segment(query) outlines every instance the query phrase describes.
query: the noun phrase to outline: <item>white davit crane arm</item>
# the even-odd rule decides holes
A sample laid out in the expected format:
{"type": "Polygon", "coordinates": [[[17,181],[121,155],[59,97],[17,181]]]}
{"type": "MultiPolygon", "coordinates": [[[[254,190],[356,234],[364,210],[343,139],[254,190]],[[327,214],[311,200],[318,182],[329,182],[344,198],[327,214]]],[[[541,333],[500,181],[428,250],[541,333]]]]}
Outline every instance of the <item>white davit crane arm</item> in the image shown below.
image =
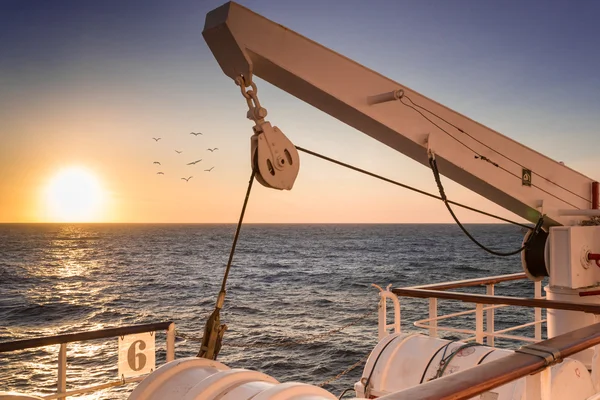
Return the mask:
{"type": "MultiPolygon", "coordinates": [[[[592,187],[598,187],[591,179],[533,150],[335,52],[233,2],[228,2],[207,14],[203,36],[225,74],[236,81],[242,88],[251,86],[253,76],[257,76],[424,165],[429,165],[428,149],[434,153],[440,173],[531,222],[539,221],[540,212],[546,215],[544,225],[572,225],[575,220],[572,214],[583,215],[598,206],[592,187]]],[[[257,120],[256,134],[264,130],[267,135],[286,137],[263,120],[267,112],[252,102],[252,96],[246,95],[250,107],[249,118],[257,120]]],[[[271,148],[272,161],[279,160],[282,165],[292,157],[284,151],[296,152],[291,142],[285,142],[279,149],[271,148]]],[[[298,171],[297,161],[292,172],[292,184],[298,171]]],[[[269,169],[274,177],[277,171],[269,164],[269,169]]],[[[262,146],[253,138],[253,148],[262,146]]],[[[291,185],[284,186],[279,189],[290,189],[291,185]]],[[[261,169],[264,183],[265,170],[261,169]]]]}

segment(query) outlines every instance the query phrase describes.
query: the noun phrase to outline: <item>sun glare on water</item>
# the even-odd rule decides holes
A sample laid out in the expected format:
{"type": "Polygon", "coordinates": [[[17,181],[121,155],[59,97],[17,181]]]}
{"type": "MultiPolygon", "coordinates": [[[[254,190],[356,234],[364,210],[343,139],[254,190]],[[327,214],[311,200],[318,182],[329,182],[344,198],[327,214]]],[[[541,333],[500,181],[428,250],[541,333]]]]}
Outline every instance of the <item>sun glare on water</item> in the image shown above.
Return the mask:
{"type": "Polygon", "coordinates": [[[98,180],[93,173],[82,167],[70,167],[62,170],[57,173],[48,184],[45,195],[48,214],[48,220],[55,222],[96,222],[100,220],[105,196],[101,186],[98,180]]]}

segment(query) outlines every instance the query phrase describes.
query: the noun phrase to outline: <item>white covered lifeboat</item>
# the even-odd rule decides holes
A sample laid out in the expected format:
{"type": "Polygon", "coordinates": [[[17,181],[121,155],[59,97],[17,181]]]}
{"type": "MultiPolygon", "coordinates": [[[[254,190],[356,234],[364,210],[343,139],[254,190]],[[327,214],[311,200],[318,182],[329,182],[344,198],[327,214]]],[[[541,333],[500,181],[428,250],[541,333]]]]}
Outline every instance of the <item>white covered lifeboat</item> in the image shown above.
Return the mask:
{"type": "Polygon", "coordinates": [[[191,357],[174,360],[162,366],[152,373],[137,386],[127,399],[132,400],[250,400],[337,400],[336,396],[325,390],[316,386],[295,382],[281,383],[272,377],[257,371],[242,369],[232,369],[219,362],[203,358],[191,357]]]}
{"type": "MultiPolygon", "coordinates": [[[[468,343],[431,337],[419,334],[396,333],[385,337],[375,347],[366,363],[361,379],[354,386],[358,398],[385,398],[389,395],[447,376],[513,354],[513,350],[503,349],[468,343]]],[[[594,386],[591,375],[583,363],[575,359],[566,358],[562,362],[551,367],[551,391],[553,400],[596,400],[594,386]]],[[[488,399],[501,400],[524,400],[526,379],[521,378],[499,387],[489,392],[473,397],[472,400],[488,399]]]]}

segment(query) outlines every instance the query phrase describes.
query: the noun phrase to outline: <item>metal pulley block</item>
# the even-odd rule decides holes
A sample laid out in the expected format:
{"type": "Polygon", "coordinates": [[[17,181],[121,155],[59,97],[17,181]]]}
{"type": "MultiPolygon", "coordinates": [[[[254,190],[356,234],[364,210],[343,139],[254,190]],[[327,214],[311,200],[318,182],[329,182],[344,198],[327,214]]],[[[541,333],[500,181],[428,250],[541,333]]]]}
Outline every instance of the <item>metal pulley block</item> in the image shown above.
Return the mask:
{"type": "Polygon", "coordinates": [[[256,179],[265,187],[282,190],[291,190],[299,171],[299,155],[293,143],[275,126],[273,127],[267,120],[254,127],[255,134],[251,138],[251,157],[256,173],[256,179]]]}
{"type": "Polygon", "coordinates": [[[299,155],[293,143],[282,133],[280,129],[264,119],[267,115],[267,110],[261,105],[257,94],[258,90],[255,83],[246,80],[242,75],[235,79],[235,83],[239,86],[248,106],[247,118],[255,122],[253,129],[254,134],[251,138],[251,159],[257,180],[265,187],[282,190],[291,190],[299,171],[299,155]],[[250,85],[250,89],[245,88],[250,85]]]}

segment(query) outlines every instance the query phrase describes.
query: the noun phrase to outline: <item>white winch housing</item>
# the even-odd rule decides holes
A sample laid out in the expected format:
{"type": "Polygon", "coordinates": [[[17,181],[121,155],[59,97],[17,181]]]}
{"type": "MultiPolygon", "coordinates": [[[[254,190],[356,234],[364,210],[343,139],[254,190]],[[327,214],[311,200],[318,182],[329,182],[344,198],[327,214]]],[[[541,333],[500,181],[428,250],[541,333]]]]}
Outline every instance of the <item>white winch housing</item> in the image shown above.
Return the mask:
{"type": "MultiPolygon", "coordinates": [[[[567,333],[573,330],[582,328],[591,325],[596,321],[594,315],[578,311],[571,311],[547,309],[547,336],[550,338],[567,333]]],[[[589,304],[600,304],[600,295],[582,297],[578,294],[590,290],[586,288],[580,289],[574,289],[559,287],[552,287],[549,285],[544,288],[548,300],[575,302],[581,302],[583,298],[585,302],[589,304]]],[[[572,356],[572,358],[581,361],[588,369],[592,369],[592,363],[595,349],[593,347],[582,351],[572,356]]]]}
{"type": "MultiPolygon", "coordinates": [[[[367,398],[365,394],[365,385],[368,379],[368,398],[376,398],[401,391],[427,382],[437,375],[443,355],[447,357],[459,348],[468,343],[442,339],[416,334],[397,333],[387,336],[380,341],[370,355],[359,382],[355,383],[356,397],[367,398]]],[[[595,392],[591,376],[587,369],[580,361],[569,358],[551,368],[551,391],[553,399],[585,400],[590,398],[595,392]]],[[[501,358],[513,353],[512,350],[500,349],[481,345],[464,348],[449,360],[443,372],[437,379],[501,358]]],[[[521,378],[492,390],[489,394],[490,398],[498,400],[519,400],[525,397],[526,378],[521,378]]],[[[481,398],[477,395],[473,400],[481,398]]]]}
{"type": "Polygon", "coordinates": [[[274,378],[260,372],[243,369],[232,369],[217,361],[195,357],[179,359],[166,363],[148,376],[137,386],[127,399],[132,400],[250,400],[337,400],[336,396],[317,386],[294,382],[280,383],[274,378]]]}
{"type": "MultiPolygon", "coordinates": [[[[547,299],[551,300],[590,304],[600,304],[600,295],[580,296],[586,292],[600,290],[600,268],[592,261],[588,259],[588,253],[600,253],[600,226],[561,226],[550,228],[546,253],[546,261],[549,268],[549,282],[545,289],[547,299]]],[[[553,309],[547,309],[547,336],[551,338],[592,324],[596,321],[594,315],[578,311],[572,311],[553,309]]],[[[594,348],[589,348],[571,357],[584,363],[590,370],[594,353],[594,348]]]]}

